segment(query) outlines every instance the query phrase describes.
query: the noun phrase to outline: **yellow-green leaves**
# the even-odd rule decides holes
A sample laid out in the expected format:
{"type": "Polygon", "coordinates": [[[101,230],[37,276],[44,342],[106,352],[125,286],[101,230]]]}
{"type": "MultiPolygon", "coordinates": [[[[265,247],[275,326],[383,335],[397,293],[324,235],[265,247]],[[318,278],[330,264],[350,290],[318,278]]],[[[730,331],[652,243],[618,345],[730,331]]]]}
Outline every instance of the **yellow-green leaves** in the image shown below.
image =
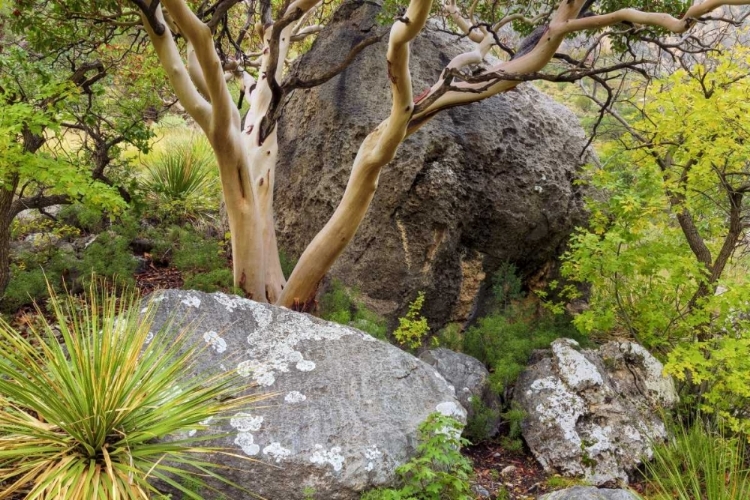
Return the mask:
{"type": "Polygon", "coordinates": [[[409,309],[405,317],[399,318],[399,325],[393,334],[395,339],[401,344],[411,349],[415,349],[421,346],[425,336],[429,332],[429,328],[426,318],[421,316],[421,312],[424,302],[424,292],[419,292],[417,298],[409,305],[409,309]]]}

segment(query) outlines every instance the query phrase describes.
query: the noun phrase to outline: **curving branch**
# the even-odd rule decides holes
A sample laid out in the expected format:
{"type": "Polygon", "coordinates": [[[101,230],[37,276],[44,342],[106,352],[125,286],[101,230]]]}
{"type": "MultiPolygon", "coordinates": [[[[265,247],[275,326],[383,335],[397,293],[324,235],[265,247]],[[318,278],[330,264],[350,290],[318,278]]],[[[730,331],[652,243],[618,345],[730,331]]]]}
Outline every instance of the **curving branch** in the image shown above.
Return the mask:
{"type": "MultiPolygon", "coordinates": [[[[609,14],[581,16],[582,10],[591,4],[585,0],[566,0],[560,2],[549,25],[540,27],[531,39],[534,45],[528,47],[526,52],[519,51],[512,60],[502,62],[487,70],[485,74],[527,75],[540,72],[555,55],[565,36],[576,32],[606,27],[625,22],[637,25],[657,26],[676,33],[683,33],[695,24],[698,18],[724,5],[745,5],[750,4],[749,0],[709,0],[692,6],[680,20],[668,14],[643,12],[633,9],[623,9],[609,14]]],[[[518,85],[518,78],[512,79],[498,79],[494,83],[465,81],[454,84],[447,91],[444,83],[436,84],[423,99],[430,102],[429,106],[420,106],[412,118],[408,134],[413,133],[440,111],[449,108],[478,101],[499,93],[509,90],[518,85]],[[431,98],[431,94],[439,94],[438,98],[431,98]]]]}
{"type": "Polygon", "coordinates": [[[197,17],[183,0],[163,0],[164,5],[168,8],[171,16],[179,28],[181,33],[193,47],[194,55],[203,74],[207,96],[211,104],[211,122],[206,132],[211,143],[224,138],[226,131],[233,126],[238,129],[240,119],[223,75],[222,64],[214,47],[211,29],[197,17]]]}
{"type": "Polygon", "coordinates": [[[295,89],[300,88],[312,88],[321,85],[342,72],[352,63],[359,53],[369,46],[374,44],[381,40],[382,36],[372,36],[361,41],[353,47],[344,59],[339,64],[320,75],[303,80],[296,75],[290,76],[285,80],[281,86],[286,95],[295,89]]]}
{"type": "Polygon", "coordinates": [[[208,130],[212,115],[211,106],[195,87],[183,62],[176,44],[163,16],[162,9],[158,6],[158,2],[154,2],[157,6],[152,18],[163,28],[160,35],[153,29],[146,12],[142,11],[141,15],[144,26],[155,48],[157,55],[178,98],[184,108],[199,125],[204,130],[208,130]]]}
{"type": "Polygon", "coordinates": [[[298,309],[308,308],[307,302],[312,299],[319,283],[354,236],[369,207],[375,192],[381,170],[394,156],[407,131],[407,127],[414,110],[412,82],[409,70],[409,45],[425,25],[431,6],[431,0],[411,0],[404,16],[397,21],[391,29],[387,54],[387,68],[392,98],[392,105],[389,117],[365,138],[354,161],[351,175],[343,196],[333,215],[304,251],[278,300],[277,304],[298,309]]]}

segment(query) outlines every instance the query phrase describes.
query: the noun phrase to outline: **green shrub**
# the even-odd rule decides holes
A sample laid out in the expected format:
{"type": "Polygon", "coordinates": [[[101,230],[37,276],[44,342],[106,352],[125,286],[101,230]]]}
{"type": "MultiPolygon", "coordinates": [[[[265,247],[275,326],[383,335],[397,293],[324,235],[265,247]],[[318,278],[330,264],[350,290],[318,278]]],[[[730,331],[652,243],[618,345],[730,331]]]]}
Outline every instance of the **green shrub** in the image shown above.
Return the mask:
{"type": "Polygon", "coordinates": [[[526,412],[521,407],[514,403],[510,407],[507,411],[501,414],[501,417],[508,423],[508,433],[500,439],[505,450],[519,452],[523,449],[522,433],[522,429],[521,425],[523,420],[526,416],[526,412]]]}
{"type": "Polygon", "coordinates": [[[319,316],[323,319],[356,328],[382,340],[387,340],[387,325],[385,319],[367,308],[357,297],[356,292],[349,291],[339,280],[333,280],[328,291],[320,298],[319,316]]]}
{"type": "Polygon", "coordinates": [[[325,320],[345,325],[348,325],[352,320],[352,314],[355,307],[354,301],[350,294],[341,282],[334,279],[331,284],[327,292],[321,297],[320,304],[320,317],[325,320]]]}
{"type": "Polygon", "coordinates": [[[429,330],[427,319],[421,316],[421,310],[423,306],[425,297],[423,292],[419,292],[416,299],[410,305],[407,313],[405,317],[399,318],[399,325],[393,333],[394,337],[399,344],[411,349],[416,349],[422,345],[429,330]]]}
{"type": "Polygon", "coordinates": [[[360,499],[365,500],[469,500],[473,498],[469,482],[473,469],[471,462],[460,453],[460,447],[469,443],[464,439],[460,438],[461,424],[454,419],[434,412],[419,428],[419,443],[416,456],[396,470],[402,484],[399,489],[384,489],[367,492],[360,499]]]}
{"type": "Polygon", "coordinates": [[[388,340],[387,333],[387,324],[385,319],[381,316],[365,307],[361,301],[355,301],[355,310],[353,318],[349,324],[353,327],[365,332],[376,338],[386,341],[388,340]]]}
{"type": "Polygon", "coordinates": [[[517,274],[517,270],[516,266],[508,262],[504,262],[493,275],[492,282],[492,290],[496,309],[503,310],[509,307],[515,301],[519,300],[523,297],[522,290],[522,283],[521,279],[517,274]]]}
{"type": "Polygon", "coordinates": [[[59,218],[67,224],[78,228],[89,233],[95,233],[103,231],[105,227],[105,220],[103,212],[101,210],[80,204],[64,206],[60,211],[59,218]]]}
{"type": "Polygon", "coordinates": [[[463,347],[464,339],[461,325],[458,323],[450,323],[438,332],[437,337],[438,344],[451,350],[458,352],[463,352],[463,347]]]}
{"type": "MultiPolygon", "coordinates": [[[[41,267],[28,267],[13,263],[10,267],[10,272],[11,278],[5,291],[2,297],[0,309],[6,313],[12,313],[24,306],[33,304],[35,300],[39,299],[46,295],[47,289],[45,274],[41,267]]],[[[60,276],[51,276],[50,278],[56,281],[60,276]]]]}
{"type": "Polygon", "coordinates": [[[119,283],[130,285],[134,283],[133,274],[137,266],[137,262],[133,256],[127,239],[116,234],[102,233],[84,251],[80,264],[72,264],[78,268],[78,274],[84,281],[88,280],[92,273],[119,283]]]}
{"type": "Polygon", "coordinates": [[[55,318],[48,322],[40,312],[41,326],[32,328],[28,339],[0,320],[0,426],[4,430],[0,446],[0,496],[7,498],[23,493],[27,500],[54,498],[62,500],[127,498],[145,500],[158,493],[147,478],[157,478],[179,490],[188,498],[202,498],[179,483],[190,480],[206,488],[205,477],[221,479],[216,469],[201,458],[202,454],[223,452],[200,444],[206,437],[189,437],[188,430],[205,428],[204,422],[209,418],[247,407],[255,398],[237,397],[237,376],[232,373],[212,378],[183,375],[183,370],[192,365],[194,351],[187,347],[184,333],[176,338],[159,332],[148,340],[155,310],[150,306],[142,317],[140,300],[134,295],[115,296],[103,291],[107,287],[92,285],[86,303],[70,297],[59,298],[51,291],[50,308],[55,318]],[[155,442],[154,437],[176,436],[168,442],[155,442]]]}
{"type": "Polygon", "coordinates": [[[466,438],[475,444],[486,440],[490,438],[494,430],[494,425],[498,418],[500,413],[498,409],[489,407],[478,397],[472,396],[470,400],[472,407],[472,415],[469,419],[463,433],[466,438]]]}
{"type": "Polygon", "coordinates": [[[508,308],[503,312],[495,313],[480,319],[477,325],[468,329],[464,335],[464,351],[482,361],[490,368],[492,389],[501,394],[505,394],[525,368],[532,352],[536,349],[548,348],[553,340],[563,337],[573,338],[585,344],[586,340],[570,323],[565,317],[553,316],[544,312],[535,318],[536,311],[531,311],[532,305],[517,304],[508,308]]]}
{"type": "Polygon", "coordinates": [[[736,436],[729,436],[698,420],[688,428],[680,426],[673,428],[673,437],[665,444],[654,444],[654,461],[646,461],[646,480],[652,493],[649,497],[655,500],[734,500],[750,498],[750,478],[745,453],[746,441],[736,436]]]}
{"type": "Polygon", "coordinates": [[[209,293],[231,289],[233,284],[233,274],[232,269],[217,269],[204,273],[189,274],[184,280],[183,288],[188,289],[197,290],[209,293]]]}
{"type": "Polygon", "coordinates": [[[185,229],[177,229],[176,232],[177,241],[173,248],[172,256],[172,264],[178,269],[184,272],[196,273],[200,271],[204,272],[228,267],[228,263],[221,242],[215,239],[208,238],[194,231],[185,229]]]}

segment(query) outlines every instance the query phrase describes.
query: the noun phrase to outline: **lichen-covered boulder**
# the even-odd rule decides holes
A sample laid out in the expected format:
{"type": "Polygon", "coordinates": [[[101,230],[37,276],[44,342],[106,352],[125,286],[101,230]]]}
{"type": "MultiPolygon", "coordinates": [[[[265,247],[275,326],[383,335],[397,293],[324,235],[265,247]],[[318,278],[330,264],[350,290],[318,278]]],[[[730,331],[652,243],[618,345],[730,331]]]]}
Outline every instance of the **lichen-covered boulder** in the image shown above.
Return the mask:
{"type": "Polygon", "coordinates": [[[673,380],[663,375],[663,365],[641,346],[631,342],[610,342],[595,350],[582,350],[576,341],[560,338],[552,344],[550,354],[526,369],[519,378],[514,393],[514,399],[528,413],[522,424],[523,435],[533,454],[546,470],[569,476],[583,476],[593,486],[628,484],[628,475],[644,458],[652,455],[649,442],[666,438],[667,432],[658,410],[673,407],[678,400],[673,380]]]}
{"type": "Polygon", "coordinates": [[[589,487],[577,486],[570,488],[550,493],[539,497],[539,500],[639,500],[639,497],[629,491],[620,489],[601,489],[594,487],[589,487]]]}
{"type": "Polygon", "coordinates": [[[455,352],[445,348],[438,348],[425,351],[418,358],[435,368],[455,390],[456,396],[466,411],[468,422],[475,418],[475,408],[479,402],[485,411],[485,415],[490,414],[487,410],[494,411],[488,421],[482,423],[483,428],[482,437],[490,437],[495,435],[500,420],[499,415],[500,402],[497,394],[492,390],[489,379],[490,374],[482,362],[468,355],[455,352]]]}
{"type": "MultiPolygon", "coordinates": [[[[165,335],[175,335],[189,325],[189,343],[206,347],[199,352],[195,369],[209,373],[235,370],[247,380],[258,384],[257,392],[278,394],[254,407],[208,424],[209,428],[198,432],[230,434],[208,442],[242,456],[255,458],[255,462],[218,454],[210,459],[230,467],[222,471],[228,478],[269,500],[303,500],[305,489],[315,492],[315,498],[356,500],[363,489],[391,484],[395,479],[394,469],[410,457],[416,446],[417,428],[432,412],[439,411],[465,421],[465,412],[454,396],[454,392],[436,370],[407,353],[357,330],[277,307],[219,293],[212,294],[190,291],[169,290],[155,293],[152,299],[158,303],[153,330],[154,334],[168,321],[174,322],[165,335]]],[[[226,497],[237,500],[255,498],[227,488],[226,497]]]]}

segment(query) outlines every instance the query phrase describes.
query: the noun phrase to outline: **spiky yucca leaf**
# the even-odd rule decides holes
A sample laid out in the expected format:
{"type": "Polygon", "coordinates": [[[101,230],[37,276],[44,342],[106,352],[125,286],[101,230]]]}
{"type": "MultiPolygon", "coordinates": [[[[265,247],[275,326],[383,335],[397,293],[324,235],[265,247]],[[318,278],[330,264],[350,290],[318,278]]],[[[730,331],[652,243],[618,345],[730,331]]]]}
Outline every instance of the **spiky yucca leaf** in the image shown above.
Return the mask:
{"type": "Polygon", "coordinates": [[[212,417],[249,406],[257,397],[236,398],[238,380],[232,375],[206,377],[185,375],[193,362],[195,352],[186,346],[184,332],[175,339],[165,335],[150,335],[155,307],[150,306],[141,315],[141,303],[135,293],[119,299],[94,282],[84,305],[72,298],[52,295],[50,302],[55,322],[46,321],[26,339],[0,319],[0,500],[23,492],[28,500],[42,499],[81,500],[147,499],[156,491],[148,481],[149,477],[156,477],[180,490],[189,498],[201,498],[197,493],[182,486],[184,479],[206,488],[205,478],[212,477],[221,480],[220,469],[200,458],[201,454],[223,452],[201,444],[207,437],[189,437],[188,430],[205,428],[201,423],[212,417]],[[169,435],[182,436],[169,441],[158,441],[154,438],[169,435]]]}
{"type": "Polygon", "coordinates": [[[165,201],[185,201],[191,197],[212,192],[218,185],[216,173],[216,162],[212,151],[205,141],[195,134],[188,137],[170,141],[165,150],[154,156],[147,166],[150,178],[146,181],[146,187],[164,197],[165,201]]]}

